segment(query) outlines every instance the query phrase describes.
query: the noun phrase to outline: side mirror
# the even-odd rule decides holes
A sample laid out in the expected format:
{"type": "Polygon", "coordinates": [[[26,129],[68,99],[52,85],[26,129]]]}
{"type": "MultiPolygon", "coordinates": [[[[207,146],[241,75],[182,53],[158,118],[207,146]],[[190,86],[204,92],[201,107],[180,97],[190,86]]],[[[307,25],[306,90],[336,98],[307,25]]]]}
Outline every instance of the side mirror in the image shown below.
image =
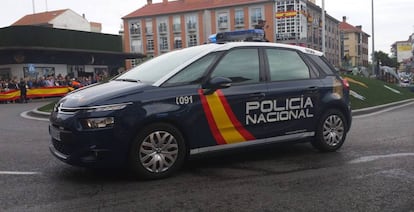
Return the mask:
{"type": "Polygon", "coordinates": [[[213,93],[217,90],[219,89],[223,89],[231,87],[232,81],[231,79],[224,77],[215,77],[211,79],[201,88],[205,89],[204,94],[208,95],[213,93]]]}

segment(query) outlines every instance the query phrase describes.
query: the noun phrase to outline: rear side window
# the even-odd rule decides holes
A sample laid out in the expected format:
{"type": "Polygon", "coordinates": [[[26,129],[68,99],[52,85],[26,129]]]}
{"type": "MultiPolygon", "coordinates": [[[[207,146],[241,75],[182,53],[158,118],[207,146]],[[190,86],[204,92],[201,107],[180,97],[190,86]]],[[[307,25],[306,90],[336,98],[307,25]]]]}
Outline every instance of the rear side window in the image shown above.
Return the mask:
{"type": "Polygon", "coordinates": [[[266,49],[267,56],[268,60],[270,73],[270,77],[271,81],[297,80],[302,79],[310,79],[310,74],[309,69],[303,60],[297,52],[292,50],[278,49],[266,49]]]}
{"type": "Polygon", "coordinates": [[[329,75],[333,75],[337,72],[336,71],[328,61],[323,56],[309,55],[309,56],[314,63],[316,63],[316,64],[325,74],[329,75]]]}
{"type": "Polygon", "coordinates": [[[240,84],[245,84],[258,83],[260,80],[260,70],[258,49],[252,48],[245,49],[238,49],[232,50],[227,54],[223,57],[216,67],[211,76],[212,77],[226,77],[231,79],[235,85],[240,84]]]}

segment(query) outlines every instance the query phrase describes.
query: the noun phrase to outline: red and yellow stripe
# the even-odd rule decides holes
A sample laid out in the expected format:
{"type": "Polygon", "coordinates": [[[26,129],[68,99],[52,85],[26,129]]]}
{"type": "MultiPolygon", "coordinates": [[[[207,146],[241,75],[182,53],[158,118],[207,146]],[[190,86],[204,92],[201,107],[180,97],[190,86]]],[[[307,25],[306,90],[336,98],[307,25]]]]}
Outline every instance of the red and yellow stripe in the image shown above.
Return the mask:
{"type": "Polygon", "coordinates": [[[200,88],[199,93],[204,111],[206,115],[210,129],[218,145],[219,144],[229,144],[242,142],[255,139],[253,135],[244,128],[235,115],[232,110],[221,90],[218,90],[214,93],[210,95],[204,95],[202,90],[200,88]]]}

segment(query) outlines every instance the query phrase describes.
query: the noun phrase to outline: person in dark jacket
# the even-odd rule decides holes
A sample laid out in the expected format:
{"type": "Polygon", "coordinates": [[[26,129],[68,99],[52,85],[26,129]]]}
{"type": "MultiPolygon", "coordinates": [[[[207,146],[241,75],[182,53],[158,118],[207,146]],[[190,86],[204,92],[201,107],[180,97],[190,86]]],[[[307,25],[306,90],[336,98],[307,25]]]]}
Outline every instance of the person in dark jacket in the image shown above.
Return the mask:
{"type": "Polygon", "coordinates": [[[20,90],[20,103],[27,103],[27,85],[26,81],[22,78],[21,78],[19,83],[18,86],[20,90]]]}

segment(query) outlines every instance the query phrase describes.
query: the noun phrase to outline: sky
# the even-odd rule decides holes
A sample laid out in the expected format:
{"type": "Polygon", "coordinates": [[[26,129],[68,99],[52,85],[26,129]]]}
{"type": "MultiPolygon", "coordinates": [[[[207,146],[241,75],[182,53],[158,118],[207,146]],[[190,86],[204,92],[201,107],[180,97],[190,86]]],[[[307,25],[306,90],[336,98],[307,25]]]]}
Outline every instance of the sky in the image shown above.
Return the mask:
{"type": "MultiPolygon", "coordinates": [[[[122,22],[121,18],[138,9],[146,4],[146,0],[0,0],[0,28],[9,26],[27,14],[33,14],[33,7],[36,13],[64,9],[71,9],[80,15],[84,14],[89,21],[102,23],[102,30],[104,33],[117,34],[121,27],[122,22]]],[[[394,42],[408,40],[409,36],[414,33],[414,0],[374,0],[374,29],[375,51],[382,51],[389,54],[391,46],[394,42]]],[[[352,25],[362,25],[362,30],[372,36],[371,5],[371,0],[325,0],[325,9],[329,15],[342,22],[342,16],[347,16],[347,22],[352,25]]],[[[372,45],[372,41],[370,37],[369,42],[369,50],[371,53],[372,45]]],[[[322,0],[317,0],[316,4],[322,7],[322,0]]],[[[154,4],[163,0],[153,0],[154,4]]]]}

